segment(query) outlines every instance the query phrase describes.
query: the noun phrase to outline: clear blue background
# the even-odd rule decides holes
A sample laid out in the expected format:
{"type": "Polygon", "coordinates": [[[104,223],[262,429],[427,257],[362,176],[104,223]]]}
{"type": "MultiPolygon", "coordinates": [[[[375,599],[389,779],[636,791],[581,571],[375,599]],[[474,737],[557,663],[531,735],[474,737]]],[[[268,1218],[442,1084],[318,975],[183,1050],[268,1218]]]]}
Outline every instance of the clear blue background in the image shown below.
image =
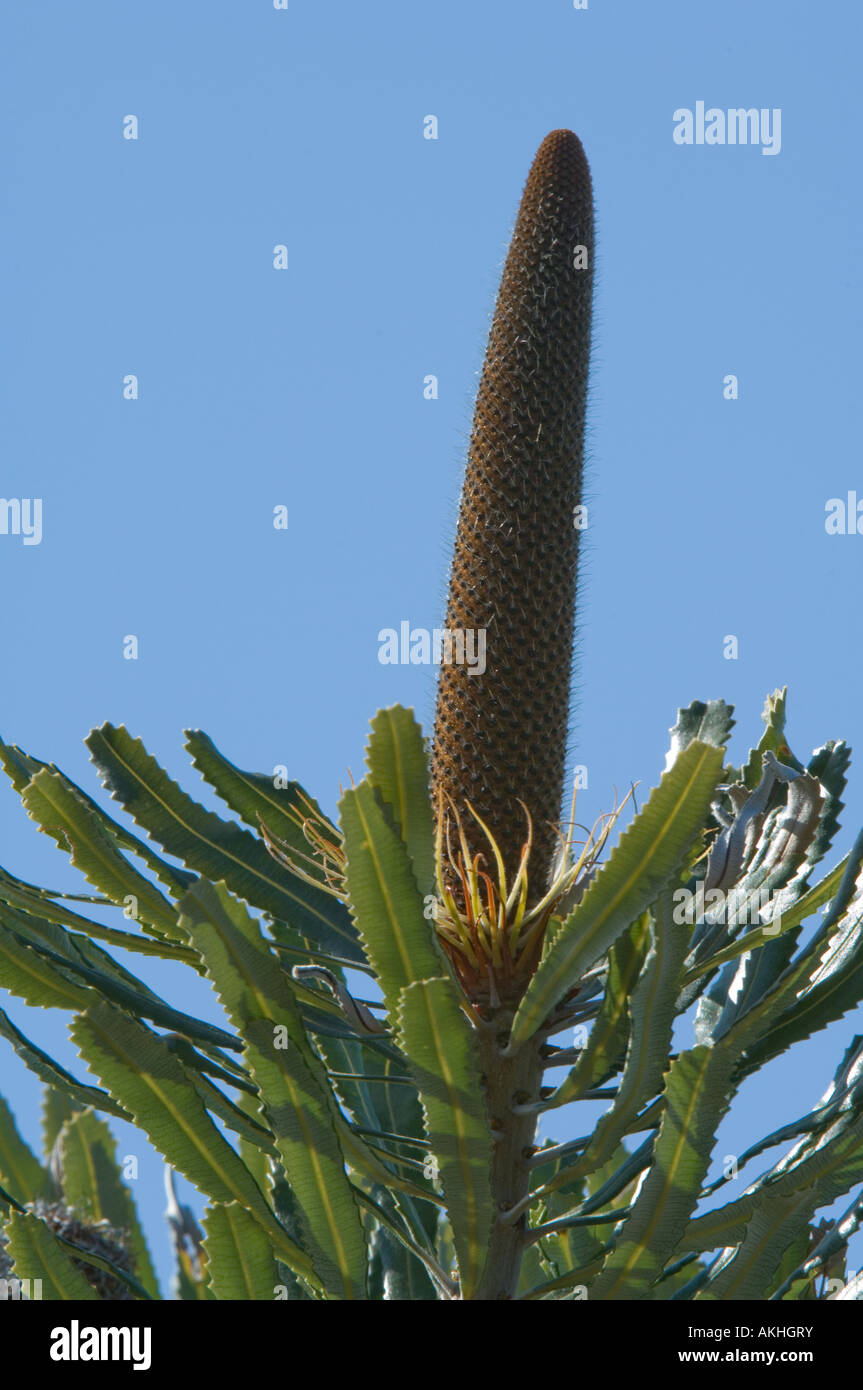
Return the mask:
{"type": "MultiPolygon", "coordinates": [[[[566,125],[580,134],[594,171],[598,250],[588,492],[591,507],[582,574],[572,759],[590,768],[581,814],[590,819],[633,780],[656,782],[678,705],[719,695],[737,705],[736,760],[758,739],[764,695],[788,682],[791,744],[802,758],[831,735],[863,744],[859,604],[863,536],[826,536],[825,501],[860,489],[860,7],[849,2],[592,0],[584,13],[565,0],[440,0],[434,5],[295,0],[281,13],[267,0],[150,0],[10,6],[2,23],[3,397],[2,495],[44,499],[43,544],[0,535],[3,628],[2,735],[98,790],[81,738],[103,719],[126,724],[185,786],[209,799],[182,751],[182,728],[203,727],[239,765],[266,771],[283,762],[332,810],[348,768],[361,775],[366,722],[378,707],[401,701],[431,724],[434,670],[378,663],[379,628],[440,623],[471,405],[502,260],[531,157],[548,130],[566,125]],[[700,99],[708,105],[782,108],[782,151],[676,146],[671,113],[700,99]],[[739,375],[740,400],[723,400],[724,374],[739,375]],[[121,138],[124,115],[140,118],[138,142],[121,138]],[[140,400],[122,399],[125,374],[139,376],[140,400]],[[289,531],[273,530],[272,508],[289,506],[289,531]],[[439,400],[422,398],[426,373],[440,376],[439,400]],[[275,244],[288,244],[289,270],[272,269],[275,244]],[[140,659],[123,660],[125,635],[138,635],[140,659]],[[422,138],[425,115],[439,117],[439,140],[422,138]],[[739,637],[739,660],[723,659],[725,635],[739,637]]],[[[718,1160],[817,1101],[861,1018],[858,1012],[748,1083],[715,1151],[718,1160]]],[[[87,887],[1,786],[2,863],[15,874],[54,887],[87,887]]],[[[120,1153],[139,1153],[138,1199],[165,1284],[171,1266],[158,1157],[120,1124],[120,1153]]],[[[39,1142],[39,1085],[3,1044],[0,1083],[28,1139],[39,1142]]],[[[81,1074],[62,1016],[1,999],[16,1023],[81,1074]]],[[[217,1017],[206,985],[171,967],[141,971],[179,1006],[217,1017]]],[[[863,820],[863,767],[853,771],[836,859],[863,820]]],[[[584,1121],[557,1117],[557,1134],[583,1133],[584,1121]]]]}

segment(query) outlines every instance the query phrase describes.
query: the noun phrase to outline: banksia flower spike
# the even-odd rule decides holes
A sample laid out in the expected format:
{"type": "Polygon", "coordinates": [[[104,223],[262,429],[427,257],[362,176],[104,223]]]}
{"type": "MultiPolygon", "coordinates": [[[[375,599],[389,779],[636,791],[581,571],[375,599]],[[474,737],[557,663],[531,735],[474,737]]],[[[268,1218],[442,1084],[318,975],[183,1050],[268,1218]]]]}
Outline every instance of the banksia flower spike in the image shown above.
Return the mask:
{"type": "Polygon", "coordinates": [[[680,708],[664,773],[608,854],[603,853],[628,796],[590,826],[561,821],[576,591],[593,252],[591,183],[580,141],[562,129],[544,140],[528,177],[499,295],[479,390],[456,541],[432,752],[412,711],[393,703],[371,719],[362,778],[341,790],[335,820],[277,763],[267,775],[236,767],[202,730],[186,730],[191,762],[232,815],[211,811],[184,791],[126,728],[103,723],[85,741],[105,788],[140,834],[108,813],[55,766],[0,741],[0,761],[30,816],[86,876],[87,893],[56,893],[0,870],[0,986],[35,1008],[72,1009],[71,1038],[95,1085],[56,1062],[0,1011],[0,1036],[45,1083],[43,1158],[29,1148],[0,1095],[0,1301],[39,1298],[140,1301],[145,1325],[160,1286],[106,1115],[132,1121],[163,1155],[176,1266],[172,1292],[182,1301],[593,1301],[772,1301],[860,1297],[863,1275],[847,1266],[848,1242],[863,1225],[863,1043],[854,1035],[816,1108],[758,1141],[712,1181],[717,1129],[743,1079],[857,1007],[863,998],[863,835],[818,884],[810,880],[839,830],[850,750],[831,739],[802,764],[786,743],[786,691],[768,697],[762,737],[741,768],[727,762],[733,709],[720,699],[680,708]],[[101,942],[184,966],[212,983],[225,1027],[195,1017],[160,998],[101,942]],[[784,1134],[793,1147],[739,1193],[721,1191],[784,1134]],[[578,1138],[558,1143],[537,1128],[570,1105],[578,1138]],[[175,1171],[208,1198],[201,1224],[176,1196],[175,1171]],[[89,919],[87,903],[123,910],[117,929],[89,919]],[[827,1228],[814,1220],[854,1188],[850,1204],[827,1228]],[[577,1117],[597,1101],[610,1102],[590,1133],[577,1117]]]}
{"type": "Polygon", "coordinates": [[[545,900],[560,848],[558,832],[565,768],[579,535],[575,515],[581,494],[592,298],[593,210],[590,173],[580,140],[569,130],[555,130],[541,144],[527,180],[500,287],[477,398],[453,558],[446,621],[450,633],[486,631],[485,671],[450,661],[441,665],[431,760],[432,789],[441,845],[457,844],[456,858],[444,855],[445,890],[462,916],[471,916],[467,876],[500,861],[508,884],[521,883],[528,909],[545,900]]]}

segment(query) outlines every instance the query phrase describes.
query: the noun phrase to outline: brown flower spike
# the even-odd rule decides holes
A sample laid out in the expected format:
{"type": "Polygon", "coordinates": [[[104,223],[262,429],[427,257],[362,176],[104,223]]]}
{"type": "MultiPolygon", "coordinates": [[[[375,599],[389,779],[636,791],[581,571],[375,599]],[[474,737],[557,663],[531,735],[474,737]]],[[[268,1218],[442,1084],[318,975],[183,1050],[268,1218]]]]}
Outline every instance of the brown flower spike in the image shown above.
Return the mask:
{"type": "MultiPolygon", "coordinates": [[[[442,817],[452,827],[456,810],[472,860],[477,854],[491,868],[490,842],[478,822],[483,821],[498,847],[509,883],[516,880],[528,834],[527,810],[533,825],[527,907],[544,899],[561,842],[555,827],[560,820],[566,752],[579,536],[574,511],[580,502],[590,341],[594,243],[592,190],[588,164],[580,140],[569,130],[555,130],[542,141],[527,180],[501,282],[478,392],[452,564],[446,626],[452,632],[486,629],[486,666],[483,675],[464,663],[441,665],[431,759],[432,792],[440,829],[442,817]]],[[[465,909],[464,875],[450,859],[443,874],[455,901],[465,909]]]]}

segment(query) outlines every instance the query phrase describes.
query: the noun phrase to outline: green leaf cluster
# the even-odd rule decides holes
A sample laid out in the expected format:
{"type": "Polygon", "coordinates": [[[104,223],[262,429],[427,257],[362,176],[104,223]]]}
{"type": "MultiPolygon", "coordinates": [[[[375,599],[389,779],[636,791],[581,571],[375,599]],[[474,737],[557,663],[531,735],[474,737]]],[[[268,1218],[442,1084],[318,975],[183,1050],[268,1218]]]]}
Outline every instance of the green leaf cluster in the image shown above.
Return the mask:
{"type": "Polygon", "coordinates": [[[49,1299],[470,1300],[487,1296],[491,1266],[513,1230],[519,1234],[513,1296],[524,1300],[850,1298],[856,1276],[844,1266],[847,1244],[863,1213],[863,1040],[853,1037],[821,1101],[771,1135],[755,1137],[732,1173],[712,1174],[717,1128],[744,1080],[789,1048],[851,1012],[863,998],[863,835],[835,869],[812,881],[837,832],[849,755],[843,743],[825,744],[804,766],[786,744],[784,691],[766,704],[764,735],[740,769],[725,763],[732,711],[719,700],[680,711],[664,774],[601,868],[550,918],[540,963],[494,1044],[489,1019],[464,995],[435,931],[436,863],[425,741],[410,711],[394,706],[372,720],[364,779],[344,792],[333,824],[297,783],[241,771],[200,731],[187,735],[191,762],[226,807],[223,815],[204,808],[124,729],[105,724],[86,740],[104,788],[119,808],[119,820],[55,766],[0,743],[0,759],[28,814],[84,876],[78,895],[36,887],[0,869],[0,986],[35,1009],[64,1010],[82,1064],[73,1075],[0,1012],[0,1035],[44,1085],[43,1153],[33,1152],[0,1099],[0,1291],[38,1288],[49,1299]],[[160,1290],[133,1198],[134,1176],[116,1156],[114,1121],[133,1123],[166,1161],[176,1273],[171,1291],[160,1290]],[[530,1055],[547,1075],[535,1094],[512,1097],[519,1122],[598,1098],[609,1103],[591,1133],[532,1153],[507,1156],[508,1117],[494,1112],[495,1066],[515,1068],[530,1055]],[[150,956],[192,971],[212,987],[221,1022],[198,1018],[158,995],[133,972],[135,958],[150,956]],[[202,1224],[177,1200],[172,1174],[182,1174],[207,1200],[202,1224]],[[509,1161],[520,1170],[521,1194],[508,1211],[494,1199],[509,1161]],[[783,1152],[742,1187],[741,1171],[775,1147],[783,1152]],[[850,1203],[838,1221],[817,1225],[817,1213],[847,1194],[850,1203]],[[675,1044],[685,1017],[691,1043],[675,1044]]]}

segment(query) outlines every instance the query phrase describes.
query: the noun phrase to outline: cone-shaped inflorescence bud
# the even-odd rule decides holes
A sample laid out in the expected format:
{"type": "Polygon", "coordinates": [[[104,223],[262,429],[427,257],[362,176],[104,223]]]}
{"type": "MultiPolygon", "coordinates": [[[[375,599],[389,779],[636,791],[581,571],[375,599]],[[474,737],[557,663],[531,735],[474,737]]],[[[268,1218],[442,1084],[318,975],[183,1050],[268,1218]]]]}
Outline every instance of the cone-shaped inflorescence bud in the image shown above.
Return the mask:
{"type": "MultiPolygon", "coordinates": [[[[580,140],[569,130],[555,130],[543,140],[527,180],[500,287],[478,393],[454,551],[446,621],[453,657],[441,665],[432,752],[432,789],[437,816],[453,824],[450,807],[458,813],[471,858],[478,854],[493,873],[489,840],[468,809],[468,803],[496,841],[510,882],[515,880],[528,834],[527,809],[532,822],[528,906],[545,896],[560,841],[553,827],[560,821],[566,751],[579,533],[575,511],[580,501],[592,301],[593,207],[589,168],[580,140]],[[486,632],[485,666],[458,661],[461,643],[479,630],[486,632]]],[[[464,903],[464,879],[456,872],[458,835],[444,874],[456,902],[464,903]]]]}

